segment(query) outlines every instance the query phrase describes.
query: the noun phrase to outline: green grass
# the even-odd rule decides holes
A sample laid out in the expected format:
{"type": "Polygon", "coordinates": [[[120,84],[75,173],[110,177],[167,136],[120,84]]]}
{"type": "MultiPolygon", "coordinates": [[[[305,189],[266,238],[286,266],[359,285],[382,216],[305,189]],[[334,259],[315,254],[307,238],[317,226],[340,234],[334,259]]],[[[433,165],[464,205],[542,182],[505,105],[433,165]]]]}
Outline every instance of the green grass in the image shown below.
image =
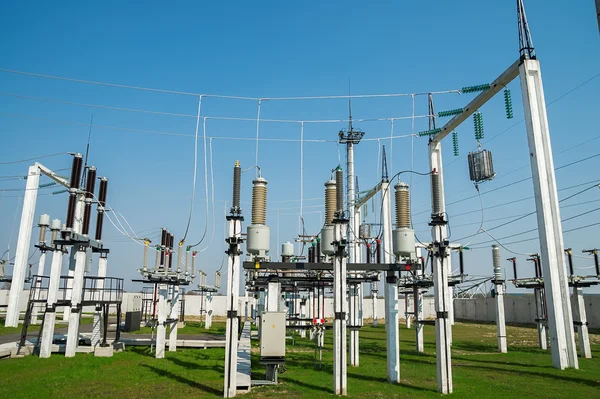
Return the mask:
{"type": "MultiPolygon", "coordinates": [[[[5,327],[4,324],[5,323],[4,318],[0,318],[0,335],[16,334],[20,334],[22,331],[22,323],[19,323],[18,327],[5,327]]],[[[39,331],[41,327],[41,324],[30,324],[28,328],[28,332],[32,332],[39,331]]],[[[93,324],[93,318],[89,317],[82,317],[80,323],[81,324],[93,324]]],[[[55,328],[67,328],[69,324],[65,322],[63,323],[55,323],[55,328]]]]}
{"type": "MultiPolygon", "coordinates": [[[[169,396],[180,398],[222,398],[224,349],[219,348],[203,350],[179,349],[176,353],[166,352],[166,359],[154,359],[148,348],[133,347],[110,358],[101,358],[80,354],[73,359],[54,354],[49,360],[30,356],[25,358],[0,361],[0,398],[153,398],[169,396]]],[[[600,336],[592,336],[592,348],[594,359],[580,359],[580,369],[560,371],[552,367],[550,354],[536,348],[536,330],[531,328],[508,327],[509,354],[496,353],[495,326],[457,323],[454,329],[453,360],[454,398],[600,398],[600,336]]],[[[436,379],[434,327],[425,326],[425,353],[417,354],[414,350],[414,330],[401,329],[401,385],[391,385],[386,382],[385,326],[367,327],[360,330],[361,343],[360,368],[348,367],[348,392],[350,398],[439,398],[436,379]]],[[[295,347],[288,342],[287,371],[280,375],[280,384],[276,387],[257,387],[242,398],[320,398],[332,395],[333,378],[332,374],[331,331],[327,331],[323,370],[313,370],[314,345],[308,340],[297,337],[295,347]]],[[[253,379],[263,379],[264,368],[258,364],[257,342],[253,342],[253,379]]]]}
{"type": "MultiPolygon", "coordinates": [[[[198,321],[187,321],[184,327],[178,328],[178,334],[183,335],[202,335],[206,334],[211,335],[225,335],[225,322],[213,322],[211,329],[205,329],[204,324],[198,321]]],[[[143,327],[136,331],[132,331],[131,334],[152,334],[152,327],[143,327]]]]}

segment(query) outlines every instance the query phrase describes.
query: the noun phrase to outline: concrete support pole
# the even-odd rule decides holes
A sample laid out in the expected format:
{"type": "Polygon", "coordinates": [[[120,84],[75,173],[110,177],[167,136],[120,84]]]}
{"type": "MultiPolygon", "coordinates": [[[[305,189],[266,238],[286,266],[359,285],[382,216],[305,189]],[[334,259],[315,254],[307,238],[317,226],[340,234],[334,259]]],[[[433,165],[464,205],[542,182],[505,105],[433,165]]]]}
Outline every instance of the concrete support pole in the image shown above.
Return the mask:
{"type": "Polygon", "coordinates": [[[573,291],[573,295],[575,303],[575,323],[579,339],[580,354],[582,358],[592,358],[589,338],[588,327],[584,298],[583,297],[583,291],[581,287],[574,287],[573,291]]]}
{"type": "MultiPolygon", "coordinates": [[[[309,291],[308,298],[308,318],[311,320],[310,323],[312,325],[316,318],[316,303],[314,295],[314,292],[311,288],[311,291],[309,291]]],[[[309,340],[311,340],[312,341],[315,337],[315,332],[313,327],[309,331],[309,340]]]]}
{"type": "Polygon", "coordinates": [[[547,301],[548,319],[550,330],[553,366],[560,369],[569,368],[579,368],[573,328],[573,321],[568,284],[568,279],[564,256],[564,246],[554,167],[540,65],[538,60],[525,59],[519,67],[524,109],[536,204],[541,259],[544,270],[544,284],[547,301]]]}
{"type": "MultiPolygon", "coordinates": [[[[356,254],[357,250],[359,229],[357,227],[355,209],[354,205],[355,201],[355,192],[354,185],[355,187],[354,166],[354,145],[350,140],[347,144],[347,197],[347,209],[349,217],[348,225],[352,231],[348,230],[346,233],[348,242],[348,249],[349,261],[352,263],[356,262],[356,254]]],[[[360,219],[358,219],[358,223],[360,223],[360,219]]]]}
{"type": "Polygon", "coordinates": [[[170,324],[169,343],[169,352],[175,352],[177,348],[178,326],[179,322],[180,310],[180,287],[177,285],[173,286],[173,290],[170,305],[170,319],[172,320],[170,324]]]}
{"type": "MultiPolygon", "coordinates": [[[[103,316],[101,307],[96,307],[94,315],[93,326],[93,330],[91,340],[91,346],[94,347],[98,345],[101,341],[102,335],[101,331],[102,331],[103,316]]],[[[101,254],[101,255],[98,261],[98,273],[97,277],[101,278],[105,278],[107,273],[107,258],[105,254],[101,254]]],[[[104,288],[104,280],[100,278],[97,282],[97,288],[101,290],[104,288]]]]}
{"type": "Polygon", "coordinates": [[[405,294],[405,324],[407,329],[411,329],[411,312],[410,308],[411,304],[410,298],[410,294],[406,293],[405,294]]]}
{"type": "MultiPolygon", "coordinates": [[[[451,346],[452,331],[449,316],[449,310],[451,306],[451,296],[448,284],[448,280],[450,256],[448,249],[447,229],[445,224],[436,222],[432,227],[432,235],[433,253],[432,260],[433,264],[434,302],[436,317],[435,325],[436,329],[436,360],[438,383],[438,392],[445,394],[452,393],[451,346]]],[[[438,201],[439,213],[435,217],[441,217],[444,221],[445,207],[444,185],[442,165],[442,152],[441,143],[430,142],[429,147],[430,170],[439,173],[439,183],[438,192],[434,194],[438,201]]]]}
{"type": "Polygon", "coordinates": [[[507,345],[506,330],[505,319],[504,296],[504,285],[500,283],[495,284],[496,306],[496,323],[497,327],[498,349],[500,353],[507,353],[507,345]]]}
{"type": "Polygon", "coordinates": [[[358,329],[359,323],[358,311],[359,301],[358,291],[359,289],[357,284],[353,284],[349,289],[350,296],[349,297],[350,311],[350,315],[349,320],[351,324],[350,335],[350,365],[353,367],[359,367],[359,333],[358,329]]]}
{"type": "Polygon", "coordinates": [[[334,393],[337,395],[347,395],[347,324],[346,320],[347,308],[347,270],[346,249],[342,242],[346,237],[346,224],[342,222],[338,222],[334,224],[334,247],[335,251],[334,260],[334,345],[333,361],[334,371],[334,393]]]}
{"type": "Polygon", "coordinates": [[[371,285],[372,307],[373,322],[373,326],[376,327],[378,326],[378,314],[377,310],[378,292],[378,282],[372,282],[371,285]]]}
{"type": "Polygon", "coordinates": [[[83,246],[74,245],[71,249],[75,251],[75,269],[73,279],[73,285],[71,303],[71,310],[69,316],[69,321],[65,353],[65,357],[73,357],[76,353],[79,341],[79,329],[81,313],[82,308],[81,304],[83,297],[84,274],[86,265],[91,256],[91,248],[83,246]]]}
{"type": "Polygon", "coordinates": [[[266,311],[271,312],[277,312],[279,309],[279,305],[281,294],[280,295],[281,290],[281,286],[279,282],[269,282],[268,285],[267,302],[266,307],[266,311]]]}
{"type": "MultiPolygon", "coordinates": [[[[41,254],[40,254],[37,273],[36,275],[40,276],[44,275],[45,264],[46,258],[46,250],[41,250],[41,254]]],[[[38,317],[39,309],[38,305],[35,305],[32,311],[31,324],[38,324],[38,317]]],[[[33,282],[39,289],[41,286],[42,280],[41,278],[33,282]]]]}
{"type": "Polygon", "coordinates": [[[241,223],[241,218],[235,217],[229,217],[229,236],[227,288],[226,292],[227,300],[226,341],[224,373],[224,397],[227,398],[235,397],[237,392],[237,377],[238,327],[239,322],[237,316],[239,293],[240,263],[240,253],[239,244],[242,240],[241,235],[242,228],[241,223]]]}
{"type": "MultiPolygon", "coordinates": [[[[415,337],[416,335],[415,348],[416,352],[420,353],[424,353],[424,344],[423,329],[424,325],[420,322],[424,320],[423,309],[423,291],[418,287],[413,287],[413,296],[415,327],[415,337]]],[[[420,260],[422,253],[421,248],[417,248],[417,256],[420,260]]],[[[423,274],[423,270],[422,268],[415,273],[420,278],[423,274]]]]}
{"type": "Polygon", "coordinates": [[[205,329],[210,329],[212,325],[213,307],[212,300],[213,302],[213,295],[211,292],[207,292],[205,298],[205,304],[206,308],[205,319],[205,329]]]}
{"type": "MultiPolygon", "coordinates": [[[[324,301],[324,289],[322,286],[318,291],[318,295],[317,316],[318,314],[317,320],[318,324],[325,324],[324,301]]],[[[324,348],[324,339],[326,330],[323,328],[320,334],[317,335],[319,340],[318,345],[320,348],[324,348]]]]}
{"type": "Polygon", "coordinates": [[[538,334],[538,344],[540,349],[547,350],[547,319],[545,309],[545,298],[543,290],[537,288],[533,290],[536,303],[536,311],[537,319],[536,319],[538,334]]]}
{"type": "MultiPolygon", "coordinates": [[[[300,317],[301,319],[305,319],[307,317],[306,312],[306,300],[301,300],[300,305],[300,317]]],[[[306,323],[305,321],[301,321],[300,324],[303,328],[300,331],[300,337],[302,338],[306,338],[306,329],[303,327],[307,324],[306,323]]]]}
{"type": "Polygon", "coordinates": [[[55,249],[52,254],[52,258],[47,299],[46,308],[42,329],[42,334],[39,358],[49,358],[51,354],[51,347],[53,340],[56,315],[56,305],[60,282],[60,278],[63,254],[62,249],[55,249]]]}
{"type": "Polygon", "coordinates": [[[168,286],[160,283],[158,293],[157,316],[156,349],[155,354],[155,358],[160,359],[165,358],[166,336],[166,325],[168,302],[167,303],[168,295],[168,286]]]}
{"type": "MultiPolygon", "coordinates": [[[[400,377],[399,333],[399,304],[397,278],[394,272],[387,272],[385,284],[385,316],[386,338],[387,362],[387,374],[388,382],[393,383],[400,383],[400,377]]],[[[391,204],[391,195],[389,182],[382,182],[381,188],[382,194],[382,202],[381,219],[383,231],[382,239],[383,260],[385,264],[389,264],[393,261],[392,256],[393,252],[392,233],[391,204]]]]}
{"type": "Polygon", "coordinates": [[[5,323],[5,327],[18,327],[20,312],[19,303],[22,293],[26,274],[33,223],[39,183],[40,171],[36,165],[29,167],[25,192],[24,195],[22,212],[16,249],[12,279],[9,293],[5,323]]]}

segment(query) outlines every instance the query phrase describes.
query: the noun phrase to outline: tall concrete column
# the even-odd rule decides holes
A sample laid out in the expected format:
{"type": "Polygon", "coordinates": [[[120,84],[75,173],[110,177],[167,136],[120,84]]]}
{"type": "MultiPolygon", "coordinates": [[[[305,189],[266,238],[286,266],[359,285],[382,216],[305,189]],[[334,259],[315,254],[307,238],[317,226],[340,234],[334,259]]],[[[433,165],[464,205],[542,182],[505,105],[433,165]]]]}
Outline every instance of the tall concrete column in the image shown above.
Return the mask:
{"type": "MultiPolygon", "coordinates": [[[[91,340],[91,346],[94,347],[100,343],[102,336],[101,332],[102,328],[103,318],[102,311],[101,307],[96,307],[94,315],[93,326],[93,330],[91,340]]],[[[101,255],[98,261],[98,273],[97,277],[101,278],[97,282],[97,288],[102,291],[104,287],[104,282],[103,278],[105,278],[107,273],[107,259],[106,254],[101,254],[101,255]]]]}
{"type": "Polygon", "coordinates": [[[507,353],[507,346],[506,327],[505,322],[504,299],[504,285],[500,283],[495,284],[496,306],[496,323],[497,327],[498,349],[500,353],[507,353]]]}
{"type": "Polygon", "coordinates": [[[159,284],[158,296],[157,313],[156,343],[155,359],[164,358],[165,354],[166,340],[166,324],[168,304],[167,300],[168,298],[168,286],[165,284],[159,284]]]}
{"type": "MultiPolygon", "coordinates": [[[[38,264],[37,276],[43,276],[45,267],[46,255],[46,250],[42,248],[38,264]]],[[[37,304],[33,307],[31,319],[31,324],[38,324],[38,318],[39,308],[37,304]]],[[[38,288],[41,287],[42,279],[40,278],[32,282],[32,284],[35,284],[38,288]]]]}
{"type": "Polygon", "coordinates": [[[178,328],[180,312],[180,287],[177,285],[173,287],[170,305],[170,319],[173,320],[170,324],[169,343],[169,351],[175,352],[177,348],[178,328]]]}
{"type": "Polygon", "coordinates": [[[562,369],[569,367],[578,369],[578,362],[575,343],[567,273],[564,256],[563,236],[551,145],[543,86],[539,61],[535,59],[524,59],[519,67],[525,117],[536,205],[538,230],[540,241],[540,253],[542,262],[550,332],[553,366],[562,369]]]}
{"type": "Polygon", "coordinates": [[[575,324],[578,332],[580,353],[582,358],[592,358],[589,337],[585,305],[582,288],[577,286],[573,288],[573,295],[575,311],[575,324]]]}
{"type": "Polygon", "coordinates": [[[9,293],[5,323],[5,327],[18,327],[20,312],[19,304],[23,289],[26,274],[33,223],[39,183],[40,171],[36,165],[29,167],[25,192],[24,195],[21,219],[17,243],[11,284],[9,293]]]}
{"type": "Polygon", "coordinates": [[[51,346],[53,341],[56,315],[56,304],[59,290],[62,261],[63,255],[62,248],[55,248],[52,254],[52,258],[47,299],[46,310],[43,323],[39,358],[49,358],[51,354],[51,346]]]}
{"type": "MultiPolygon", "coordinates": [[[[399,333],[399,303],[397,277],[394,272],[387,272],[385,284],[385,315],[386,337],[387,365],[387,374],[388,382],[393,383],[400,383],[400,377],[399,333]]],[[[388,264],[392,263],[393,246],[392,239],[391,198],[390,185],[387,181],[381,183],[382,201],[381,221],[383,225],[383,239],[382,243],[384,264],[388,264]]]]}

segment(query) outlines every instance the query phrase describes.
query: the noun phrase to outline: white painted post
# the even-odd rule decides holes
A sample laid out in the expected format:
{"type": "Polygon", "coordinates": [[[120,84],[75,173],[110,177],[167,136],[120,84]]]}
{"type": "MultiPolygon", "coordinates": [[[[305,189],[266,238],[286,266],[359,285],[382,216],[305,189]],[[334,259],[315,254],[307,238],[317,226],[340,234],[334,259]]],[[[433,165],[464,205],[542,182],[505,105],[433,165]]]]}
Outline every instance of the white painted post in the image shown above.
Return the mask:
{"type": "Polygon", "coordinates": [[[17,244],[12,278],[8,300],[6,317],[5,322],[6,327],[18,327],[20,313],[19,302],[23,289],[29,255],[29,250],[39,183],[40,172],[38,167],[34,165],[29,167],[25,192],[24,195],[21,219],[17,244]]]}
{"type": "MultiPolygon", "coordinates": [[[[307,317],[306,314],[306,301],[305,299],[300,301],[300,318],[304,319],[307,317]]],[[[302,338],[306,338],[306,329],[303,327],[307,324],[306,323],[305,321],[301,321],[300,324],[303,328],[300,331],[300,337],[302,338]]]]}
{"type": "MultiPolygon", "coordinates": [[[[394,272],[387,272],[385,286],[385,316],[386,338],[387,362],[387,374],[388,382],[393,383],[400,383],[400,377],[399,333],[399,303],[397,277],[394,272]]],[[[388,264],[392,263],[393,246],[392,237],[391,198],[390,186],[389,182],[382,182],[381,186],[382,198],[382,205],[381,218],[383,233],[382,247],[384,264],[388,264]]]]}
{"type": "Polygon", "coordinates": [[[405,320],[406,328],[409,329],[411,328],[411,323],[410,298],[410,294],[406,293],[405,294],[405,320]]]}
{"type": "MultiPolygon", "coordinates": [[[[451,306],[451,297],[448,285],[448,274],[450,258],[448,248],[444,245],[447,240],[447,229],[445,224],[432,226],[432,241],[434,248],[432,260],[433,266],[434,297],[436,316],[436,360],[438,383],[438,392],[445,394],[452,393],[451,348],[451,338],[452,334],[449,310],[451,306]]],[[[445,214],[445,206],[444,185],[442,165],[442,152],[441,143],[430,142],[429,149],[430,170],[439,173],[439,206],[440,216],[445,214]]]]}
{"type": "Polygon", "coordinates": [[[507,345],[506,328],[505,321],[504,298],[504,285],[501,283],[495,283],[496,307],[496,323],[497,327],[498,349],[500,353],[507,353],[507,345]]]}
{"type": "Polygon", "coordinates": [[[170,305],[170,314],[169,318],[173,320],[170,324],[169,343],[169,352],[175,352],[177,348],[178,326],[179,322],[180,310],[180,287],[177,285],[173,286],[173,290],[170,305]]]}
{"type": "MultiPolygon", "coordinates": [[[[324,305],[324,290],[325,289],[322,288],[318,289],[318,304],[319,304],[317,309],[318,319],[318,324],[324,324],[325,322],[324,305]]],[[[319,347],[324,348],[324,343],[325,331],[327,331],[323,328],[318,336],[319,341],[318,344],[319,347]]]]}
{"type": "Polygon", "coordinates": [[[544,320],[545,318],[545,314],[544,310],[545,306],[543,289],[535,288],[534,293],[536,304],[537,323],[538,337],[538,344],[540,349],[547,350],[547,328],[544,320]]]}
{"type": "Polygon", "coordinates": [[[334,247],[335,251],[334,260],[334,354],[333,362],[334,370],[334,391],[336,395],[347,395],[347,324],[346,320],[347,308],[347,269],[345,248],[341,244],[342,240],[346,238],[346,223],[335,222],[334,225],[334,247]]]}
{"type": "Polygon", "coordinates": [[[266,309],[267,312],[275,312],[279,311],[279,303],[281,295],[280,292],[281,286],[279,282],[268,282],[268,289],[266,309]]]}
{"type": "MultiPolygon", "coordinates": [[[[100,343],[102,336],[101,332],[102,330],[103,317],[101,308],[97,307],[95,310],[93,324],[93,330],[91,340],[91,346],[94,347],[100,343]]],[[[100,291],[101,294],[104,287],[104,281],[102,278],[105,278],[107,273],[107,258],[105,254],[101,254],[98,263],[98,273],[97,277],[101,278],[97,282],[97,287],[100,291]]]]}
{"type": "Polygon", "coordinates": [[[575,324],[577,329],[579,340],[580,353],[582,358],[592,358],[589,337],[585,305],[582,288],[577,286],[573,288],[573,293],[575,304],[575,324]]]}
{"type": "Polygon", "coordinates": [[[373,323],[373,327],[377,327],[378,325],[377,303],[378,299],[378,282],[372,282],[371,285],[372,307],[373,323]]]}
{"type": "Polygon", "coordinates": [[[46,312],[44,318],[42,330],[42,334],[39,358],[49,358],[51,354],[51,347],[53,340],[56,316],[56,305],[60,282],[60,277],[63,254],[62,249],[56,248],[54,249],[52,258],[50,274],[46,307],[46,312]]]}
{"type": "Polygon", "coordinates": [[[85,267],[91,255],[91,248],[83,246],[73,245],[71,250],[75,251],[75,269],[73,279],[73,285],[71,303],[71,308],[69,316],[69,321],[65,353],[65,357],[71,357],[75,356],[77,350],[79,339],[79,329],[81,313],[81,306],[83,290],[85,267]]]}
{"type": "Polygon", "coordinates": [[[238,320],[237,316],[239,293],[239,282],[240,266],[239,245],[242,230],[240,218],[233,217],[229,217],[229,237],[227,289],[227,306],[226,335],[225,363],[224,370],[224,397],[227,398],[235,397],[237,392],[237,369],[238,335],[238,320]]]}
{"type": "Polygon", "coordinates": [[[213,293],[211,292],[207,292],[205,298],[205,308],[206,306],[205,315],[205,329],[210,329],[212,325],[213,308],[212,304],[213,298],[213,293]]]}
{"type": "Polygon", "coordinates": [[[569,367],[578,369],[578,362],[573,327],[573,322],[568,285],[567,271],[564,258],[564,246],[553,159],[540,66],[539,60],[525,59],[519,67],[525,117],[535,196],[542,263],[550,331],[553,366],[560,369],[569,367]]]}
{"type": "MultiPolygon", "coordinates": [[[[415,332],[416,339],[415,344],[415,348],[418,353],[424,353],[424,344],[423,329],[424,325],[420,321],[424,320],[423,309],[423,292],[419,287],[415,286],[413,290],[414,304],[415,332]]],[[[421,248],[417,248],[417,257],[420,259],[422,255],[421,248]]],[[[416,272],[416,275],[420,277],[424,274],[422,269],[416,272]]]]}
{"type": "Polygon", "coordinates": [[[168,305],[167,301],[168,291],[168,286],[164,284],[160,284],[158,294],[157,315],[156,344],[155,359],[164,358],[165,354],[166,338],[166,327],[167,309],[168,305]]]}

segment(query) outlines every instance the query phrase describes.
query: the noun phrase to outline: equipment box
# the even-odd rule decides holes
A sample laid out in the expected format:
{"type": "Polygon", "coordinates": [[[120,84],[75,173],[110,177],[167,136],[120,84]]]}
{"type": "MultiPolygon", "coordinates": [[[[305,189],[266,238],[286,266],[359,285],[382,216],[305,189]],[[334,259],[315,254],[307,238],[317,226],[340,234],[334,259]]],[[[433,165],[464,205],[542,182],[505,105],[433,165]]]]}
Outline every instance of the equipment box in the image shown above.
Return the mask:
{"type": "Polygon", "coordinates": [[[286,329],[286,312],[266,312],[261,315],[260,358],[285,357],[286,329]]]}

